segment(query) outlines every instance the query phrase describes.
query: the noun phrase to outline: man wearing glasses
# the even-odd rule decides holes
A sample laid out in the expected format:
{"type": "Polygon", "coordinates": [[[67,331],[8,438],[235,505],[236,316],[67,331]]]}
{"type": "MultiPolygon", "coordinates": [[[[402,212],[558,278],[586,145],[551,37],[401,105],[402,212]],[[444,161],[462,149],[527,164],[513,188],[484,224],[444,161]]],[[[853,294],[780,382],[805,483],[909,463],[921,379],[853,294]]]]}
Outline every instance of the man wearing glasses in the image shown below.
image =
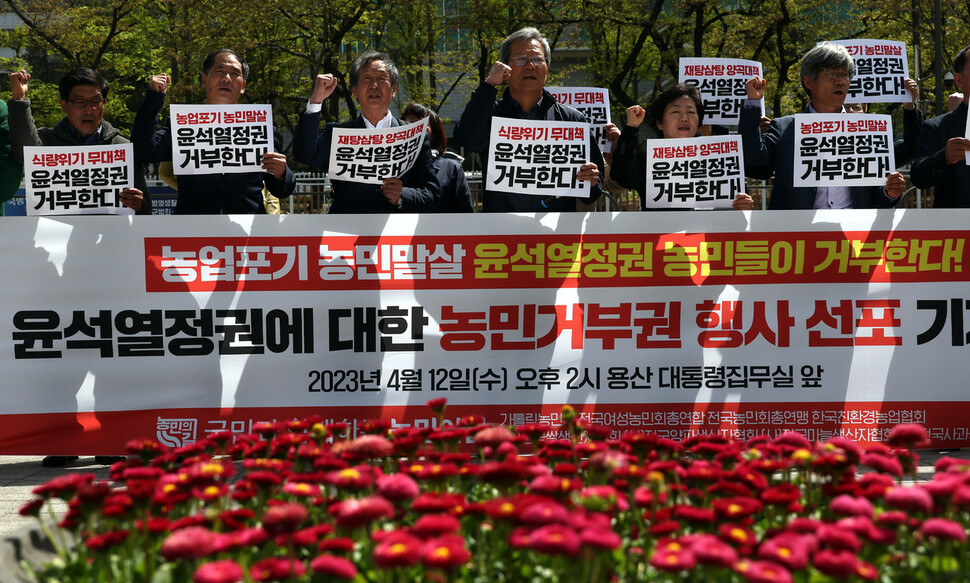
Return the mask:
{"type": "MultiPolygon", "coordinates": [[[[274,151],[263,154],[261,161],[261,171],[242,173],[204,174],[187,174],[178,177],[178,197],[174,214],[265,214],[263,191],[264,187],[276,198],[285,198],[295,190],[295,176],[288,167],[285,155],[280,152],[280,143],[274,126],[274,151]]],[[[167,123],[157,130],[157,123],[171,79],[166,73],[151,76],[148,91],[136,114],[133,129],[133,140],[136,160],[147,162],[172,161],[172,129],[167,123]]],[[[245,92],[250,67],[231,49],[218,49],[209,53],[203,63],[201,80],[208,105],[235,105],[245,92]]]]}
{"type": "MultiPolygon", "coordinates": [[[[766,179],[776,175],[768,209],[810,209],[885,208],[895,206],[905,190],[905,180],[899,172],[889,173],[884,187],[794,187],[794,118],[790,116],[775,118],[764,133],[760,132],[761,115],[760,102],[765,93],[766,81],[755,76],[746,83],[748,100],[741,112],[738,131],[742,135],[746,177],[766,179]]],[[[809,50],[802,58],[800,73],[803,87],[811,100],[804,113],[845,114],[844,104],[855,69],[854,61],[844,46],[832,43],[824,43],[809,50]]]]}
{"type": "MultiPolygon", "coordinates": [[[[482,155],[483,160],[487,156],[492,118],[500,118],[576,122],[587,123],[585,116],[575,109],[559,104],[544,88],[549,69],[550,49],[547,39],[535,28],[523,28],[506,38],[499,50],[499,61],[494,64],[489,74],[473,93],[454,131],[454,141],[482,155]],[[498,86],[507,81],[509,85],[502,98],[496,102],[498,86]]],[[[488,176],[483,173],[483,182],[486,186],[483,196],[482,206],[483,212],[515,212],[576,211],[576,199],[567,197],[547,197],[493,191],[487,190],[488,176]]],[[[591,183],[591,196],[580,200],[589,205],[601,195],[601,176],[603,172],[603,159],[594,137],[590,131],[590,161],[579,169],[577,179],[591,183]]]]}
{"type": "MultiPolygon", "coordinates": [[[[23,164],[23,146],[66,146],[119,144],[128,142],[119,131],[102,118],[109,91],[109,84],[100,73],[88,68],[77,68],[65,74],[59,82],[60,106],[65,115],[53,128],[36,128],[32,114],[30,102],[26,97],[30,76],[24,69],[10,74],[10,80],[12,97],[8,102],[11,152],[12,159],[19,164],[23,164]]],[[[125,189],[119,194],[122,204],[140,214],[151,214],[151,201],[142,165],[134,164],[134,188],[125,189]]]]}

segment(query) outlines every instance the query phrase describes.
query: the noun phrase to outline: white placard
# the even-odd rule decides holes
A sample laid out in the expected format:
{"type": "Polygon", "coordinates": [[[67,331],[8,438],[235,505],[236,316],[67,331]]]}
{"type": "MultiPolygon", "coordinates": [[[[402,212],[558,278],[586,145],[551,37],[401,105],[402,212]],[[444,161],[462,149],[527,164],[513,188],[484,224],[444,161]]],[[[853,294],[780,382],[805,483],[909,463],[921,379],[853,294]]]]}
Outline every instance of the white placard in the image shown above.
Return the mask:
{"type": "Polygon", "coordinates": [[[794,186],[884,186],[887,175],[895,170],[894,146],[891,117],[887,115],[851,114],[798,114],[794,116],[794,186]]]}
{"type": "Polygon", "coordinates": [[[123,189],[133,187],[133,149],[130,143],[116,145],[51,147],[24,147],[26,206],[27,215],[120,214],[134,214],[133,210],[122,205],[118,195],[123,189]]]}
{"type": "Polygon", "coordinates": [[[261,161],[263,154],[274,151],[274,134],[272,120],[272,107],[268,105],[171,105],[172,155],[175,175],[239,173],[262,172],[261,161]]]}
{"type": "Polygon", "coordinates": [[[912,101],[912,97],[905,88],[904,81],[909,75],[906,43],[897,41],[864,39],[851,39],[847,40],[829,41],[845,46],[853,58],[855,65],[855,71],[845,103],[906,103],[912,101]]]}
{"type": "MultiPolygon", "coordinates": [[[[763,77],[762,63],[756,61],[724,58],[680,58],[679,63],[679,82],[690,86],[697,87],[701,94],[705,109],[705,116],[702,122],[706,124],[735,125],[739,123],[740,112],[747,98],[745,83],[754,76],[763,77]]],[[[764,113],[764,99],[761,99],[761,109],[764,113]]]]}
{"type": "Polygon", "coordinates": [[[381,129],[333,128],[329,165],[329,177],[332,179],[373,184],[381,184],[385,178],[400,178],[412,168],[418,159],[427,132],[428,118],[410,124],[381,129]]]}
{"type": "Polygon", "coordinates": [[[585,115],[602,153],[610,153],[612,144],[604,138],[603,126],[612,123],[609,94],[608,89],[596,88],[570,87],[545,87],[560,104],[566,105],[579,111],[585,115]]]}
{"type": "Polygon", "coordinates": [[[744,191],[744,167],[741,136],[711,136],[706,137],[648,140],[646,146],[647,152],[645,205],[647,209],[656,208],[731,208],[735,196],[744,191]]]}
{"type": "Polygon", "coordinates": [[[590,193],[590,182],[578,180],[577,176],[581,166],[590,161],[589,143],[590,127],[586,123],[523,120],[495,117],[492,121],[486,175],[490,184],[485,185],[486,190],[541,196],[589,197],[590,193]]]}

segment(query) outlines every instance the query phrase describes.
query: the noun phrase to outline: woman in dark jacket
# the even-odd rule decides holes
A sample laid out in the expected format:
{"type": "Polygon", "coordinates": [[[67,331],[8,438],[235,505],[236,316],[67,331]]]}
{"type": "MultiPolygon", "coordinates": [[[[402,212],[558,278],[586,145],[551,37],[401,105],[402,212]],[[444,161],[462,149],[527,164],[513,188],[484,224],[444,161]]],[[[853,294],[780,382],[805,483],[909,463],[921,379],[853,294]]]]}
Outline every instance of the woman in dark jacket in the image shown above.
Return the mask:
{"type": "Polygon", "coordinates": [[[459,162],[453,158],[446,152],[447,138],[441,121],[438,115],[429,108],[421,104],[413,102],[405,107],[401,114],[401,118],[408,123],[412,123],[428,117],[429,121],[428,126],[433,158],[433,163],[440,188],[440,205],[437,212],[474,212],[471,193],[463,170],[459,162]]]}

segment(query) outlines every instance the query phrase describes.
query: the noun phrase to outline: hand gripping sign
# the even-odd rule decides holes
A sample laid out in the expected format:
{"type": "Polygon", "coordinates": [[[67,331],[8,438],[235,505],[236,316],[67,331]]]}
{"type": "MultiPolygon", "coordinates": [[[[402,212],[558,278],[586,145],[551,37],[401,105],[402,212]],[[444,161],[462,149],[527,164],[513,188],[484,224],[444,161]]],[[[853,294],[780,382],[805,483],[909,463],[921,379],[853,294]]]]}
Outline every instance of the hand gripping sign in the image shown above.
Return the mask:
{"type": "Polygon", "coordinates": [[[590,160],[589,124],[570,122],[522,120],[503,118],[493,118],[487,164],[488,190],[542,196],[589,197],[590,187],[588,182],[578,180],[577,176],[580,168],[590,160]]]}
{"type": "Polygon", "coordinates": [[[334,128],[330,153],[329,174],[331,179],[374,184],[381,184],[385,178],[400,178],[414,166],[419,156],[427,131],[428,117],[417,122],[401,126],[379,129],[334,128]]]}
{"type": "Polygon", "coordinates": [[[743,157],[740,136],[712,136],[707,137],[649,140],[647,144],[646,208],[731,208],[734,198],[744,190],[743,157]]]}
{"type": "Polygon", "coordinates": [[[24,147],[26,198],[26,210],[28,215],[109,214],[133,214],[132,210],[122,205],[118,195],[120,191],[133,186],[133,156],[131,143],[99,146],[24,147]]]}
{"type": "Polygon", "coordinates": [[[794,186],[881,186],[895,167],[893,134],[890,115],[799,114],[795,115],[794,186]]]}

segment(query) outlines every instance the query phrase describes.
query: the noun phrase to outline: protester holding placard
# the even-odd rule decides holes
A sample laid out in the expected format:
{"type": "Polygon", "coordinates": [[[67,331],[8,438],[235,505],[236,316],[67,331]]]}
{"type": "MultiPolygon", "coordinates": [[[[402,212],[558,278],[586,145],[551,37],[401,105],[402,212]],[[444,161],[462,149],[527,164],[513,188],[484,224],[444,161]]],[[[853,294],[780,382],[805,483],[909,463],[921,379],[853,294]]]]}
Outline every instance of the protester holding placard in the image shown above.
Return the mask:
{"type": "MultiPolygon", "coordinates": [[[[573,108],[559,104],[545,88],[549,68],[551,52],[547,39],[535,28],[523,28],[506,38],[500,48],[500,60],[495,63],[485,80],[479,84],[465,108],[454,132],[454,140],[485,158],[489,150],[493,119],[536,120],[588,123],[584,115],[573,108]],[[501,100],[496,102],[498,86],[507,81],[508,86],[501,100]]],[[[489,188],[492,179],[486,170],[483,174],[483,212],[537,212],[552,211],[563,212],[576,210],[576,198],[556,195],[544,196],[497,191],[489,188]]],[[[589,157],[578,169],[576,179],[590,183],[589,196],[578,199],[590,204],[601,196],[601,179],[603,172],[603,159],[593,132],[589,132],[589,157]]]]}
{"type": "MultiPolygon", "coordinates": [[[[405,125],[391,114],[390,105],[398,90],[399,71],[388,55],[375,51],[365,51],[353,61],[349,75],[351,90],[359,105],[361,114],[355,119],[340,123],[328,123],[321,132],[319,128],[323,101],[332,95],[338,84],[337,78],[330,74],[317,75],[307,108],[301,113],[293,144],[293,157],[301,163],[330,172],[334,128],[383,129],[405,125]]],[[[333,191],[329,213],[378,213],[434,211],[437,207],[440,193],[434,169],[429,141],[423,140],[415,165],[399,176],[393,175],[382,179],[380,183],[331,179],[333,191]]],[[[393,156],[388,156],[388,163],[393,162],[393,156]]]]}
{"type": "MultiPolygon", "coordinates": [[[[110,87],[106,79],[97,71],[87,68],[77,68],[65,74],[59,82],[60,105],[65,115],[53,128],[37,128],[33,119],[30,101],[26,99],[31,76],[24,69],[10,74],[11,98],[7,103],[9,111],[11,158],[19,164],[23,164],[23,149],[27,146],[91,146],[129,143],[116,128],[102,118],[110,87]]],[[[151,200],[143,167],[139,164],[134,165],[134,188],[123,189],[118,195],[122,204],[140,214],[151,214],[151,200]]]]}
{"type": "MultiPolygon", "coordinates": [[[[264,153],[259,161],[262,171],[235,173],[183,174],[179,176],[179,186],[175,214],[262,214],[266,213],[262,191],[264,186],[277,198],[289,197],[295,187],[295,176],[287,165],[285,155],[279,153],[280,143],[274,126],[273,131],[273,151],[264,153]]],[[[147,162],[161,162],[173,159],[173,130],[169,122],[158,130],[157,123],[171,79],[166,73],[151,76],[147,93],[136,114],[133,133],[136,160],[147,162]]],[[[250,67],[233,51],[228,49],[217,49],[207,56],[202,67],[202,83],[208,106],[235,105],[245,91],[250,67]]]]}
{"type": "MultiPolygon", "coordinates": [[[[911,169],[911,179],[918,188],[934,188],[933,208],[970,208],[970,168],[967,164],[967,158],[970,154],[970,139],[968,139],[967,122],[968,103],[966,97],[955,109],[926,121],[920,130],[916,158],[911,169]]],[[[970,96],[970,62],[967,45],[958,53],[953,62],[954,83],[962,92],[964,96],[970,96]]]]}
{"type": "MultiPolygon", "coordinates": [[[[705,115],[705,107],[697,88],[679,84],[671,87],[660,94],[650,106],[650,118],[657,130],[660,138],[694,138],[698,133],[698,128],[705,115]]],[[[649,113],[642,106],[634,105],[627,109],[626,122],[613,155],[611,170],[611,177],[624,187],[636,190],[640,198],[640,210],[647,210],[647,161],[645,152],[637,152],[639,129],[649,113]]],[[[748,194],[740,193],[734,199],[731,207],[741,210],[753,210],[753,200],[748,194]]]]}
{"type": "Polygon", "coordinates": [[[412,102],[406,106],[402,112],[402,119],[408,123],[414,123],[428,117],[428,132],[432,149],[433,162],[440,191],[440,202],[437,210],[441,212],[474,212],[472,195],[462,166],[452,153],[447,151],[447,137],[442,123],[437,113],[422,104],[412,102]]]}
{"type": "MultiPolygon", "coordinates": [[[[766,81],[759,77],[754,77],[745,84],[748,98],[741,113],[739,128],[743,141],[747,177],[763,178],[775,177],[768,209],[807,209],[882,208],[895,206],[905,190],[905,179],[897,172],[888,173],[884,186],[831,186],[827,187],[795,186],[796,172],[795,163],[796,143],[794,115],[773,119],[768,130],[762,134],[759,129],[761,118],[760,101],[765,94],[766,81]]],[[[800,70],[803,87],[811,100],[805,113],[839,114],[844,112],[843,106],[855,68],[852,57],[843,45],[825,43],[812,48],[803,57],[800,70]]]]}

